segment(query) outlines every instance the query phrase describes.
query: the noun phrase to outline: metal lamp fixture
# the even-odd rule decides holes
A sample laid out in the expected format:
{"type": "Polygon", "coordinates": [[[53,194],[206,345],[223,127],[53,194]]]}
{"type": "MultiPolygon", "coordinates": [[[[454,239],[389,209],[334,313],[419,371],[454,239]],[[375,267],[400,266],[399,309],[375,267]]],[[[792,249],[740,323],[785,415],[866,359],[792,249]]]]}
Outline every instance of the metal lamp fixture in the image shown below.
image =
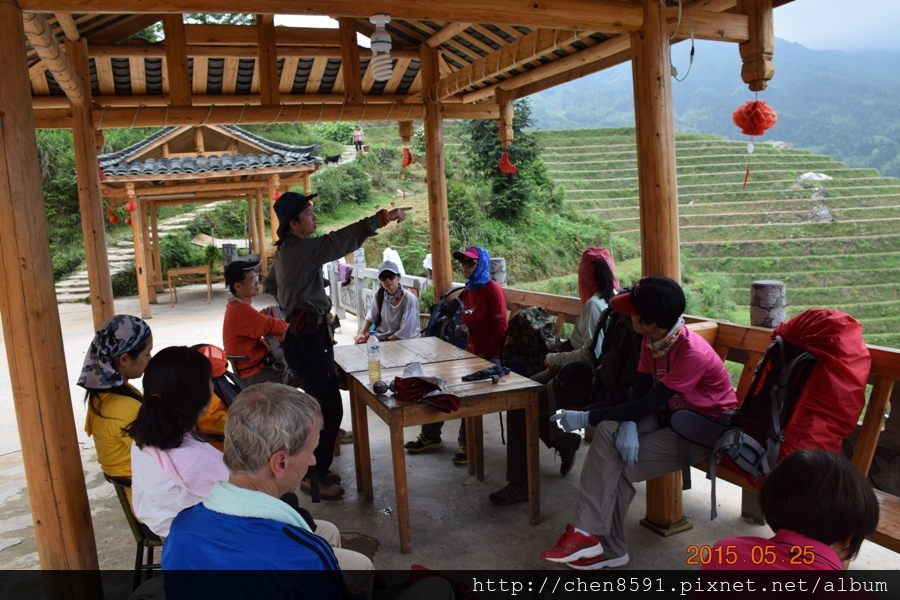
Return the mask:
{"type": "Polygon", "coordinates": [[[390,16],[382,14],[374,15],[368,19],[377,27],[370,37],[370,45],[372,53],[372,74],[375,81],[386,81],[390,79],[392,75],[392,61],[390,56],[390,52],[392,45],[390,34],[386,31],[385,26],[390,20],[390,16]]]}

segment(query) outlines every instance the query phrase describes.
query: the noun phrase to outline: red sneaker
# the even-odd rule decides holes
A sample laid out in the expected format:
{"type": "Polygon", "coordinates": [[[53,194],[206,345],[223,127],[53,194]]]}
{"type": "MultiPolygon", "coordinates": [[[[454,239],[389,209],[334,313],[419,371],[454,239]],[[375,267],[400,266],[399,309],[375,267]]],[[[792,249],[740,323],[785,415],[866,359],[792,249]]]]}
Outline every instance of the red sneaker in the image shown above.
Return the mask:
{"type": "Polygon", "coordinates": [[[541,553],[541,558],[550,562],[567,563],[580,559],[595,557],[603,554],[603,546],[595,535],[584,535],[575,531],[571,524],[567,524],[565,531],[557,541],[554,547],[541,553]]]}
{"type": "Polygon", "coordinates": [[[627,565],[630,559],[627,553],[621,557],[609,557],[603,554],[589,558],[584,558],[568,563],[567,566],[577,570],[597,570],[605,568],[610,568],[621,567],[627,565]]]}

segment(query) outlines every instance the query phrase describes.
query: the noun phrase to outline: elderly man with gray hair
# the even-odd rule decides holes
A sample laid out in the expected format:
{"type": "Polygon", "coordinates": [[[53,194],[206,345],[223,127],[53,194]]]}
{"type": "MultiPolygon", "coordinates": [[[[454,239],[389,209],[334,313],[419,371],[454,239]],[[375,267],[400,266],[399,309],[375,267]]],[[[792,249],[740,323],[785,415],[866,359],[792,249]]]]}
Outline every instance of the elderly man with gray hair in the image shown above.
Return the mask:
{"type": "MultiPolygon", "coordinates": [[[[315,522],[296,508],[295,492],[310,466],[315,465],[315,452],[323,420],[318,402],[311,396],[286,385],[265,383],[248,387],[236,399],[229,410],[225,430],[224,461],[230,475],[228,481],[217,483],[203,502],[180,513],[175,519],[163,549],[162,564],[164,570],[253,570],[266,572],[226,578],[229,593],[236,593],[235,586],[247,586],[247,597],[345,598],[349,591],[371,594],[374,572],[372,562],[364,555],[340,548],[340,535],[335,525],[322,521],[315,522]]],[[[199,591],[192,578],[166,575],[166,597],[221,597],[216,585],[207,578],[199,591]]]]}

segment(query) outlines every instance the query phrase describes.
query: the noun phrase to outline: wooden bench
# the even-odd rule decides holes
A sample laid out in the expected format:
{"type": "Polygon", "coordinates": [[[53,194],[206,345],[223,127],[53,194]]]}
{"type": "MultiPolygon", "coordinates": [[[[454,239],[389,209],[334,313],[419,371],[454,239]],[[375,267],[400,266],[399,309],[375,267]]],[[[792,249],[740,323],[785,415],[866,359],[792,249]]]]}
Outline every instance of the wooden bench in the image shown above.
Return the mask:
{"type": "Polygon", "coordinates": [[[171,268],[167,271],[168,282],[170,301],[172,308],[177,301],[177,285],[180,283],[185,283],[201,281],[205,281],[207,288],[207,303],[211,304],[211,277],[209,265],[202,265],[202,266],[171,268]]]}
{"type": "MultiPolygon", "coordinates": [[[[852,461],[863,474],[868,475],[884,424],[895,381],[900,379],[900,350],[869,345],[872,362],[869,381],[871,388],[864,417],[858,429],[858,435],[852,461]]],[[[756,366],[771,341],[772,329],[740,325],[695,317],[685,315],[689,327],[706,339],[722,359],[743,364],[737,387],[737,397],[741,400],[745,397],[750,386],[756,366]]],[[[564,323],[575,323],[582,310],[581,301],[576,298],[505,288],[508,309],[511,315],[523,307],[542,306],[552,315],[556,316],[556,328],[561,331],[564,323]]],[[[868,539],[896,552],[900,552],[900,497],[887,492],[876,490],[881,512],[877,530],[868,539]]],[[[759,518],[757,508],[749,505],[751,499],[755,501],[756,489],[749,485],[743,476],[720,465],[717,469],[717,477],[744,489],[745,511],[750,517],[759,518]]],[[[694,466],[706,472],[707,466],[704,462],[694,466]]],[[[654,501],[648,486],[648,506],[654,501]]]]}
{"type": "MultiPolygon", "coordinates": [[[[869,380],[871,387],[864,416],[859,428],[857,441],[852,457],[852,462],[863,474],[868,475],[886,417],[887,408],[896,380],[900,378],[900,350],[875,346],[868,346],[872,361],[869,380]]],[[[701,334],[713,347],[722,359],[742,363],[743,367],[737,388],[738,399],[742,400],[746,395],[752,381],[756,365],[771,341],[771,329],[753,327],[686,317],[694,330],[702,323],[701,334]]],[[[896,552],[900,552],[900,497],[887,492],[876,490],[881,510],[878,528],[868,539],[896,552]]],[[[741,475],[719,464],[716,469],[717,477],[739,486],[745,491],[745,499],[755,495],[756,491],[741,475]]],[[[745,507],[746,516],[757,517],[754,507],[745,507]]],[[[705,471],[708,465],[704,462],[694,466],[705,471]]]]}

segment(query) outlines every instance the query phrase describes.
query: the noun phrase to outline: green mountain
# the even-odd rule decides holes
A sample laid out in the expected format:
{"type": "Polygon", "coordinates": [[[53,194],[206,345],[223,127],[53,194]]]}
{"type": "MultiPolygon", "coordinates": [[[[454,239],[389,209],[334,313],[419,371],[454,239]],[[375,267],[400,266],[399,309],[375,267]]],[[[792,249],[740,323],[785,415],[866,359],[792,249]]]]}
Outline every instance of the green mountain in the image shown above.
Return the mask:
{"type": "MultiPolygon", "coordinates": [[[[825,154],[852,167],[870,167],[887,176],[900,176],[900,52],[862,52],[812,51],[800,45],[779,39],[776,43],[774,59],[777,74],[759,98],[768,102],[778,112],[778,122],[762,139],[783,141],[819,154],[825,154]]],[[[683,81],[673,81],[673,98],[676,126],[680,132],[716,134],[735,140],[748,140],[732,122],[731,115],[736,108],[755,96],[740,79],[741,61],[736,45],[697,41],[693,65],[689,61],[690,41],[673,46],[672,61],[683,81]]],[[[542,130],[634,126],[633,93],[630,62],[532,96],[533,116],[542,130]]]]}

